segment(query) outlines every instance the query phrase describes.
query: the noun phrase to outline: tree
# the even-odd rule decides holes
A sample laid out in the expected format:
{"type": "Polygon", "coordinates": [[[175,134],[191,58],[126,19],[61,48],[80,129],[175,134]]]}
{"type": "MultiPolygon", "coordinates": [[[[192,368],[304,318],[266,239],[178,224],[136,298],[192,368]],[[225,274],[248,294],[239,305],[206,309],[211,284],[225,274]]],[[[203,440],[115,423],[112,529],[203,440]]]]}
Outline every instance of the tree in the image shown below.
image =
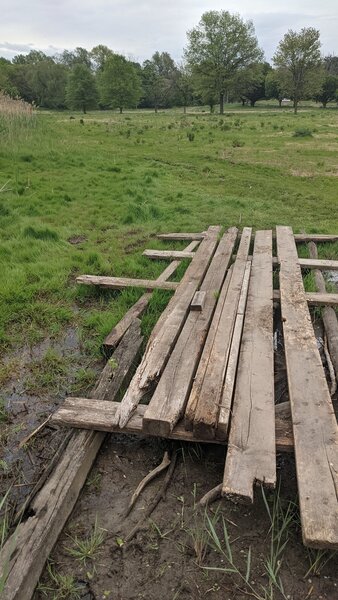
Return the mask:
{"type": "Polygon", "coordinates": [[[327,74],[325,74],[321,89],[319,93],[315,97],[316,101],[322,102],[323,108],[326,108],[328,102],[336,100],[336,97],[338,89],[338,76],[327,74]]]}
{"type": "Polygon", "coordinates": [[[89,68],[84,64],[79,63],[74,65],[73,69],[70,71],[66,88],[66,100],[67,106],[73,109],[82,109],[85,114],[87,109],[96,107],[97,101],[97,90],[94,77],[89,68]]]}
{"type": "Polygon", "coordinates": [[[249,101],[252,108],[257,101],[265,97],[265,79],[267,74],[271,68],[269,64],[265,62],[263,63],[255,63],[244,69],[240,70],[235,78],[234,87],[234,91],[235,95],[239,96],[243,104],[247,101],[249,101]]]}
{"type": "Polygon", "coordinates": [[[277,50],[273,58],[273,61],[278,70],[278,76],[281,83],[293,100],[294,106],[294,112],[297,113],[298,104],[300,100],[308,96],[314,96],[321,86],[320,67],[321,63],[320,48],[320,36],[319,31],[313,28],[303,28],[299,33],[289,30],[280,42],[277,50]]]}
{"type": "Polygon", "coordinates": [[[185,51],[187,62],[202,84],[204,79],[206,87],[212,86],[214,92],[219,95],[220,103],[220,113],[224,114],[224,97],[229,90],[238,71],[261,59],[263,55],[256,38],[253,25],[251,21],[244,22],[239,15],[233,15],[226,11],[210,11],[203,14],[197,27],[188,32],[188,45],[185,51]]]}
{"type": "Polygon", "coordinates": [[[139,77],[133,64],[124,57],[115,53],[112,57],[108,58],[102,71],[99,76],[100,99],[103,104],[112,108],[119,108],[122,114],[123,108],[130,107],[135,107],[139,102],[142,92],[139,77]]]}
{"type": "Polygon", "coordinates": [[[326,55],[328,56],[324,57],[323,62],[324,69],[328,74],[338,76],[338,56],[330,55],[326,55]]]}
{"type": "Polygon", "coordinates": [[[144,62],[142,66],[142,81],[144,93],[143,105],[147,107],[154,107],[156,114],[160,107],[166,108],[174,105],[177,98],[177,91],[176,84],[178,69],[175,64],[169,53],[165,52],[161,53],[155,52],[151,59],[144,62]]]}
{"type": "Polygon", "coordinates": [[[193,96],[193,84],[192,77],[191,73],[186,64],[182,63],[182,64],[178,66],[175,74],[174,85],[176,90],[177,96],[178,104],[182,105],[184,109],[184,113],[186,113],[186,109],[188,105],[192,102],[193,96]]]}
{"type": "Polygon", "coordinates": [[[76,47],[74,51],[65,50],[62,54],[57,56],[57,60],[66,66],[70,68],[74,67],[75,65],[80,64],[85,66],[89,69],[93,68],[92,67],[90,52],[86,49],[81,47],[76,47]]]}
{"type": "Polygon", "coordinates": [[[114,54],[112,50],[106,46],[101,44],[92,48],[90,52],[90,57],[92,61],[93,67],[96,72],[102,71],[108,59],[112,57],[114,54]]]}
{"type": "Polygon", "coordinates": [[[281,107],[283,98],[285,97],[285,91],[282,86],[282,83],[276,71],[277,70],[270,70],[267,74],[265,80],[265,97],[268,99],[272,98],[278,100],[280,108],[281,107]]]}
{"type": "Polygon", "coordinates": [[[67,70],[64,65],[55,63],[51,58],[36,64],[27,66],[26,74],[28,83],[35,102],[39,106],[47,108],[52,108],[56,109],[65,108],[65,94],[67,79],[67,70]]]}

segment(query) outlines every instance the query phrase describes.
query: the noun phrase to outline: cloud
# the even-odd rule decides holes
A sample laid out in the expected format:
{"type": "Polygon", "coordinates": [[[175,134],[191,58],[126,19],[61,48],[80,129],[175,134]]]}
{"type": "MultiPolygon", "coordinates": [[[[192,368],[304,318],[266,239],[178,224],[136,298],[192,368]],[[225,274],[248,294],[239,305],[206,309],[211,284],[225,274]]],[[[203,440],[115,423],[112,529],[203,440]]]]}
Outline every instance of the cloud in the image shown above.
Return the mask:
{"type": "Polygon", "coordinates": [[[225,8],[231,12],[240,12],[244,18],[253,20],[260,43],[269,60],[275,50],[280,39],[289,28],[296,29],[306,26],[320,27],[324,52],[338,52],[336,31],[338,26],[336,0],[324,0],[320,2],[311,0],[284,0],[283,4],[272,0],[240,0],[228,0],[225,5],[223,0],[124,0],[96,0],[95,4],[90,0],[30,0],[29,4],[23,5],[22,0],[11,0],[2,10],[2,16],[0,24],[0,38],[7,41],[0,44],[0,53],[10,58],[19,52],[29,52],[32,48],[41,49],[50,55],[65,48],[71,49],[77,46],[82,46],[89,49],[98,44],[105,44],[114,50],[132,56],[141,61],[149,57],[157,50],[170,52],[177,61],[181,57],[186,41],[186,31],[197,24],[202,14],[207,10],[220,10],[225,8]]]}

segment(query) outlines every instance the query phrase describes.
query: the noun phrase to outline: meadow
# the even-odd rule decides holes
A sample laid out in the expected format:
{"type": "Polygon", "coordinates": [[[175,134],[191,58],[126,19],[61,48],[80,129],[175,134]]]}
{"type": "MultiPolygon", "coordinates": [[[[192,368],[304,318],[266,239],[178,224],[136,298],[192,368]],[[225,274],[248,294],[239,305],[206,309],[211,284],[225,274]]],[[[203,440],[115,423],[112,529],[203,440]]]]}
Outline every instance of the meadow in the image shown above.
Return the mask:
{"type": "MultiPolygon", "coordinates": [[[[85,116],[75,113],[39,112],[28,122],[15,122],[10,126],[0,119],[0,214],[1,228],[0,347],[2,353],[23,343],[34,344],[48,336],[54,338],[67,325],[75,325],[84,336],[88,353],[97,355],[103,338],[140,294],[141,290],[127,290],[121,293],[100,291],[75,286],[75,276],[84,273],[154,278],[163,268],[163,264],[152,262],[140,255],[145,247],[165,248],[165,243],[152,238],[159,232],[202,230],[210,224],[251,226],[255,229],[273,227],[276,223],[292,225],[295,231],[331,233],[337,232],[338,111],[334,109],[307,108],[296,116],[288,109],[273,107],[269,110],[259,106],[255,109],[232,108],[222,117],[197,110],[184,114],[175,110],[158,113],[136,111],[121,115],[110,112],[94,112],[85,116]]],[[[166,301],[168,294],[160,291],[154,295],[153,311],[166,301]]],[[[142,324],[147,332],[153,322],[151,306],[142,324]]]]}
{"type": "MultiPolygon", "coordinates": [[[[101,345],[106,335],[141,294],[142,290],[107,291],[76,285],[75,278],[82,273],[149,278],[159,276],[165,265],[141,256],[144,248],[169,248],[168,244],[155,238],[158,232],[201,231],[209,225],[267,228],[280,224],[292,225],[295,232],[338,233],[338,109],[333,106],[325,110],[307,104],[296,117],[290,109],[262,103],[253,109],[230,106],[225,116],[211,115],[202,108],[158,112],[130,111],[122,115],[112,112],[38,112],[21,115],[0,113],[0,363],[1,485],[8,508],[0,520],[0,536],[3,542],[16,499],[20,503],[59,445],[64,432],[47,432],[48,438],[37,436],[18,451],[19,442],[51,413],[69,392],[80,395],[91,389],[102,365],[101,345]]],[[[101,453],[40,582],[36,598],[81,598],[83,581],[88,579],[94,597],[113,597],[117,586],[124,598],[135,598],[135,579],[127,577],[129,571],[137,574],[141,598],[157,598],[166,590],[174,590],[171,598],[219,598],[219,590],[241,600],[248,595],[263,600],[318,597],[333,598],[337,587],[334,553],[313,552],[302,547],[296,496],[295,470],[292,457],[280,456],[286,474],[276,494],[260,497],[251,508],[228,504],[201,516],[196,510],[196,499],[219,482],[223,448],[182,445],[177,480],[141,540],[125,549],[124,554],[115,554],[115,538],[106,532],[119,532],[121,513],[144,468],[149,470],[162,459],[162,442],[110,440],[101,453]],[[77,549],[83,537],[101,558],[96,564],[77,549]],[[250,587],[241,591],[252,546],[253,566],[250,587]],[[226,527],[230,527],[236,558],[225,548],[226,527]],[[126,470],[128,485],[120,478],[126,470]],[[96,524],[89,536],[89,523],[96,524]]],[[[172,293],[156,290],[141,322],[146,337],[172,293]]],[[[338,243],[319,247],[320,258],[338,258],[338,243]]],[[[307,289],[315,289],[311,274],[304,277],[307,289]]],[[[172,279],[179,280],[185,268],[184,260],[172,279]]],[[[169,247],[184,248],[183,241],[169,247]]]]}

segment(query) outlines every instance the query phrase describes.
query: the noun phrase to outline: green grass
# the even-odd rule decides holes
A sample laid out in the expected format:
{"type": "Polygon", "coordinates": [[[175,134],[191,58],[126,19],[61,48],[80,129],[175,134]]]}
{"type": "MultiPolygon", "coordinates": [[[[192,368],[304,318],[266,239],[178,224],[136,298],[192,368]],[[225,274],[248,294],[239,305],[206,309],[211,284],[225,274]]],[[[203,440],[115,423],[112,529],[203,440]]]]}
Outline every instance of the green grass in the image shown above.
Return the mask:
{"type": "MultiPolygon", "coordinates": [[[[0,223],[2,234],[0,245],[1,286],[0,297],[0,350],[26,342],[34,344],[47,336],[56,337],[68,326],[79,327],[85,347],[91,355],[96,355],[105,336],[142,292],[138,290],[110,292],[75,286],[75,276],[82,273],[154,278],[163,270],[163,263],[149,260],[140,255],[145,247],[168,248],[169,244],[153,239],[154,233],[180,230],[200,231],[210,224],[250,226],[257,228],[273,227],[277,223],[290,225],[297,231],[335,233],[337,208],[338,111],[332,108],[326,111],[310,108],[296,116],[289,110],[258,108],[226,113],[223,117],[200,112],[184,115],[176,110],[156,114],[146,111],[130,112],[126,115],[95,112],[84,117],[84,125],[80,125],[81,114],[71,113],[39,113],[33,124],[20,123],[0,133],[0,223]],[[293,137],[296,130],[310,130],[313,137],[293,137]]],[[[157,292],[143,320],[143,329],[147,336],[159,311],[171,295],[157,292]]],[[[182,248],[185,244],[174,244],[170,247],[182,248]]]]}

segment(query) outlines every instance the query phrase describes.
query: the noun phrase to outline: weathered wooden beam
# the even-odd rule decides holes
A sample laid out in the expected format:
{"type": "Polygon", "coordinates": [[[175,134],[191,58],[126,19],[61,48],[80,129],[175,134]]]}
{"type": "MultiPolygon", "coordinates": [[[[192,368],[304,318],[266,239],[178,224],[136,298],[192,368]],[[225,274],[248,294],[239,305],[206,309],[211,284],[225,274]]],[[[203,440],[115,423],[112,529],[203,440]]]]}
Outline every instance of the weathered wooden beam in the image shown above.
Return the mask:
{"type": "Polygon", "coordinates": [[[174,295],[161,315],[151,334],[142,360],[121,403],[116,416],[120,427],[124,427],[142,397],[149,389],[151,385],[159,379],[178,337],[183,327],[188,314],[191,301],[195,293],[204,277],[217,246],[220,227],[210,227],[205,237],[197,250],[194,258],[188,267],[174,295]]]}
{"type": "MultiPolygon", "coordinates": [[[[322,312],[322,316],[329,352],[336,376],[338,379],[338,326],[337,315],[334,309],[329,306],[325,306],[322,312]]],[[[315,281],[318,291],[324,294],[326,293],[326,287],[324,278],[322,274],[319,270],[315,270],[314,273],[315,281]]],[[[310,242],[308,245],[311,258],[315,260],[318,256],[317,248],[315,242],[310,242]]],[[[338,299],[338,294],[335,295],[338,299]]]]}
{"type": "Polygon", "coordinates": [[[126,278],[102,276],[83,275],[76,278],[76,283],[86,285],[92,285],[112,289],[122,289],[132,287],[136,287],[150,289],[176,290],[179,284],[178,282],[172,282],[166,281],[160,282],[156,280],[126,278]]]}
{"type": "MultiPolygon", "coordinates": [[[[56,411],[52,417],[51,422],[61,426],[100,431],[134,434],[139,435],[151,435],[144,432],[142,427],[143,417],[147,407],[146,405],[139,404],[125,427],[121,430],[115,423],[115,417],[119,404],[118,402],[112,402],[100,401],[93,403],[92,400],[84,398],[67,398],[62,406],[56,411]]],[[[293,447],[292,429],[290,425],[290,421],[284,417],[276,419],[276,450],[291,452],[293,447]]],[[[215,439],[203,440],[195,437],[192,432],[187,431],[181,421],[174,428],[169,435],[169,439],[174,439],[189,442],[203,442],[225,444],[226,440],[221,442],[215,439]]],[[[160,431],[156,437],[161,437],[160,431]]]]}
{"type": "Polygon", "coordinates": [[[144,256],[151,259],[158,260],[187,259],[192,259],[196,253],[182,250],[183,251],[173,250],[157,250],[147,249],[141,254],[144,256]]]}
{"type": "Polygon", "coordinates": [[[206,336],[212,318],[218,295],[223,283],[231,258],[237,235],[237,229],[233,228],[224,234],[213,257],[207,272],[201,285],[201,290],[206,296],[203,311],[190,311],[177,341],[144,416],[143,425],[144,432],[156,434],[160,430],[162,435],[169,435],[183,414],[206,336]]]}
{"type": "MultiPolygon", "coordinates": [[[[310,306],[338,306],[338,293],[323,292],[325,293],[319,292],[306,292],[305,295],[307,301],[310,306]]],[[[276,302],[280,302],[280,290],[273,290],[273,300],[276,302]]]]}
{"type": "Polygon", "coordinates": [[[251,239],[251,228],[244,228],[239,247],[236,260],[232,267],[232,274],[227,292],[222,304],[219,300],[198,367],[188,402],[185,418],[187,423],[191,413],[191,409],[195,404],[195,398],[197,398],[197,403],[193,421],[193,428],[195,436],[205,439],[215,436],[216,426],[224,381],[238,305],[244,278],[251,239]]]}
{"type": "MultiPolygon", "coordinates": [[[[139,299],[125,314],[123,318],[121,319],[104,340],[103,346],[108,352],[118,344],[134,319],[140,317],[148,305],[152,296],[152,292],[145,292],[139,299]]],[[[161,282],[165,281],[171,277],[181,263],[181,260],[175,260],[170,263],[157,279],[156,282],[161,282]]],[[[192,251],[199,245],[199,241],[193,241],[184,249],[189,252],[192,251]]]]}
{"type": "MultiPolygon", "coordinates": [[[[232,414],[222,489],[222,494],[245,499],[252,502],[254,495],[254,484],[259,483],[267,487],[274,488],[276,483],[276,461],[274,387],[273,315],[272,289],[273,285],[272,260],[272,231],[256,231],[255,241],[248,294],[236,381],[235,392],[232,408],[232,414]]],[[[224,424],[228,423],[230,408],[224,424]]]]}
{"type": "MultiPolygon", "coordinates": [[[[23,519],[0,551],[0,578],[4,576],[6,582],[1,596],[2,600],[30,600],[48,557],[72,510],[97,454],[105,438],[105,434],[97,431],[74,431],[59,461],[44,485],[30,504],[27,518],[23,519]]],[[[94,398],[89,400],[93,408],[97,400],[113,399],[116,389],[116,382],[127,375],[136,358],[142,339],[140,331],[140,322],[136,321],[128,330],[114,354],[114,369],[109,362],[103,372],[94,393],[94,398]]]]}
{"type": "Polygon", "coordinates": [[[219,439],[228,439],[228,428],[231,408],[236,378],[238,359],[240,350],[247,298],[251,268],[251,261],[247,261],[246,271],[243,279],[243,283],[239,301],[229,355],[220,405],[219,414],[217,423],[216,436],[219,439]]]}
{"type": "Polygon", "coordinates": [[[331,271],[334,270],[338,270],[338,260],[326,260],[322,259],[304,258],[299,258],[298,260],[301,268],[327,270],[331,271]]]}
{"type": "Polygon", "coordinates": [[[338,235],[326,234],[294,234],[294,236],[296,243],[303,243],[312,242],[310,241],[317,243],[330,242],[334,242],[338,241],[338,235]]]}
{"type": "Polygon", "coordinates": [[[192,300],[190,305],[190,309],[194,311],[202,311],[205,303],[206,297],[206,293],[208,292],[200,290],[196,292],[192,300]]]}
{"type": "Polygon", "coordinates": [[[202,232],[200,233],[173,233],[159,234],[156,236],[160,239],[169,240],[181,241],[190,240],[201,240],[205,238],[206,232],[202,232]]]}
{"type": "Polygon", "coordinates": [[[291,227],[276,227],[278,256],[280,261],[280,276],[281,306],[289,393],[292,415],[296,465],[303,540],[305,545],[317,548],[338,548],[338,430],[337,423],[312,325],[302,279],[295,242],[291,227]]]}

